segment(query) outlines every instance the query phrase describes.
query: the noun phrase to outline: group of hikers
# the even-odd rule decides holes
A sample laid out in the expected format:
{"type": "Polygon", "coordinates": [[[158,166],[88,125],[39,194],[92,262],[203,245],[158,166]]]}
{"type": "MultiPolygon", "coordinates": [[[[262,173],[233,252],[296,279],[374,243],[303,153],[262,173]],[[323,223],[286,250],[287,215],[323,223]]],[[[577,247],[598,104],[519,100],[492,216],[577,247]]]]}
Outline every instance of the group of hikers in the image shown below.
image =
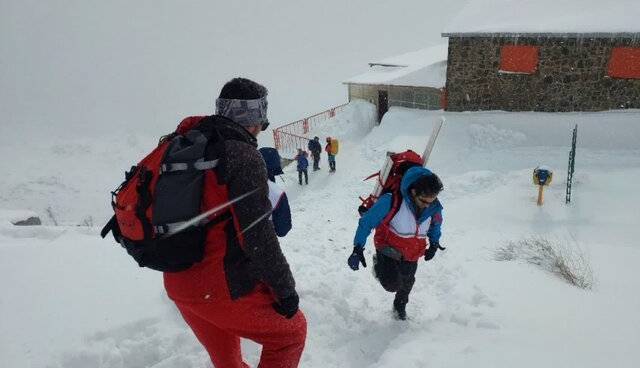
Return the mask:
{"type": "MultiPolygon", "coordinates": [[[[304,183],[308,185],[308,169],[309,163],[308,158],[308,154],[303,148],[298,148],[297,154],[294,158],[297,164],[297,168],[299,185],[303,185],[303,175],[304,177],[304,183]]],[[[336,171],[336,167],[335,158],[338,152],[338,141],[330,137],[326,137],[326,144],[324,149],[327,154],[327,157],[329,165],[329,172],[332,173],[336,171]]],[[[317,171],[320,170],[319,164],[322,150],[321,144],[319,141],[319,137],[316,136],[308,142],[308,148],[311,153],[311,156],[313,160],[313,171],[317,171]]]]}
{"type": "MultiPolygon", "coordinates": [[[[275,183],[275,176],[282,174],[281,163],[274,161],[274,148],[257,149],[257,137],[269,124],[267,117],[267,88],[246,78],[234,78],[223,86],[216,101],[214,115],[188,117],[181,122],[175,132],[163,138],[157,148],[127,173],[125,182],[113,193],[115,214],[102,231],[103,238],[110,230],[115,238],[140,265],[162,271],[167,294],[208,353],[215,367],[249,367],[242,359],[240,338],[246,338],[262,345],[259,367],[297,367],[306,342],[307,322],[299,306],[299,299],[293,274],[279,244],[278,236],[285,236],[291,228],[291,216],[286,195],[275,183]],[[190,198],[193,207],[190,211],[180,198],[190,198]],[[191,219],[194,210],[199,215],[191,219]]],[[[420,258],[430,262],[440,247],[442,208],[437,196],[444,187],[437,175],[420,165],[407,168],[399,178],[397,190],[381,194],[360,219],[355,233],[352,252],[346,257],[346,265],[354,271],[367,266],[364,248],[371,231],[375,230],[373,264],[374,274],[385,290],[394,293],[392,311],[398,320],[407,320],[406,308],[420,258]]],[[[309,142],[315,170],[319,170],[320,146],[318,136],[309,142]]],[[[326,150],[331,172],[335,171],[335,155],[328,137],[326,150]]],[[[303,168],[307,182],[305,153],[301,150],[297,169],[303,168]]]]}

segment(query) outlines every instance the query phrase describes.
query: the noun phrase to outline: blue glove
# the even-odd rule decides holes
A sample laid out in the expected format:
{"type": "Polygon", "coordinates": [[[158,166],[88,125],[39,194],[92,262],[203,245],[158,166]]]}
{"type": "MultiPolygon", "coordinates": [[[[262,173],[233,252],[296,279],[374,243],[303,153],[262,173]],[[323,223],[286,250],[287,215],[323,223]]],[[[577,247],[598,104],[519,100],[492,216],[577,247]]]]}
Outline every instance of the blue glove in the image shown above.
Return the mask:
{"type": "Polygon", "coordinates": [[[363,253],[364,247],[356,246],[355,245],[352,253],[349,257],[348,260],[348,264],[351,269],[355,271],[359,269],[359,264],[362,263],[362,266],[366,268],[367,267],[365,258],[363,253]]]}

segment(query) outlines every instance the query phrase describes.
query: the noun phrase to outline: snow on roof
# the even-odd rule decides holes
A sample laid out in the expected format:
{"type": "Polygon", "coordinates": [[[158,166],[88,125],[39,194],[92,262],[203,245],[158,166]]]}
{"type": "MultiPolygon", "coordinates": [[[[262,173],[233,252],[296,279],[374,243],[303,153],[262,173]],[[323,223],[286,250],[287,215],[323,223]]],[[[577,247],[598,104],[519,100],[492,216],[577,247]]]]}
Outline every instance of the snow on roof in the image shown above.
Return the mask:
{"type": "Polygon", "coordinates": [[[370,69],[366,72],[349,79],[343,82],[347,84],[373,84],[407,86],[429,87],[440,88],[444,86],[446,81],[446,65],[448,45],[443,44],[427,48],[384,59],[380,61],[370,63],[370,69]]]}
{"type": "Polygon", "coordinates": [[[443,37],[461,34],[497,34],[512,33],[523,34],[532,33],[537,34],[541,33],[550,35],[561,34],[588,34],[595,37],[615,35],[629,37],[637,36],[640,31],[640,1],[636,0],[482,0],[470,0],[458,15],[444,30],[443,37]]]}

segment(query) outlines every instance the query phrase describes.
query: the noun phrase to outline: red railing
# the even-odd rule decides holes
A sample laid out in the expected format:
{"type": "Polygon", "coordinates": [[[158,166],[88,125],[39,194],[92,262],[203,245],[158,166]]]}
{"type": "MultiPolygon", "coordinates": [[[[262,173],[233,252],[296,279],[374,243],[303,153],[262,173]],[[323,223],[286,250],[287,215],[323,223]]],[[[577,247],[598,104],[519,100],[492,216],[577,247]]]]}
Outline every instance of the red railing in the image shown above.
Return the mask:
{"type": "Polygon", "coordinates": [[[347,104],[343,104],[329,109],[322,112],[300,120],[281,126],[273,130],[274,142],[275,147],[281,154],[286,153],[295,153],[298,148],[306,149],[309,138],[304,136],[315,126],[319,123],[335,117],[336,113],[342,111],[347,104]]]}

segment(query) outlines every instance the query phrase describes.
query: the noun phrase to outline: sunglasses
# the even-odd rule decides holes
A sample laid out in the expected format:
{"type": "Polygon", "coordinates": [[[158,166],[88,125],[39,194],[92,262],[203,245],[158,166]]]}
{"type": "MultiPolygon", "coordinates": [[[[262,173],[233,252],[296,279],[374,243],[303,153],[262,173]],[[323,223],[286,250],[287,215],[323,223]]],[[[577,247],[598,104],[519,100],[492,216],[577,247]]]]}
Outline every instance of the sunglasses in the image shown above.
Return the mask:
{"type": "Polygon", "coordinates": [[[269,122],[263,122],[261,126],[261,130],[264,131],[266,130],[269,125],[269,122]]]}
{"type": "Polygon", "coordinates": [[[437,198],[430,199],[430,198],[426,196],[422,196],[418,195],[419,196],[415,196],[415,199],[421,203],[427,206],[431,205],[437,198]]]}

